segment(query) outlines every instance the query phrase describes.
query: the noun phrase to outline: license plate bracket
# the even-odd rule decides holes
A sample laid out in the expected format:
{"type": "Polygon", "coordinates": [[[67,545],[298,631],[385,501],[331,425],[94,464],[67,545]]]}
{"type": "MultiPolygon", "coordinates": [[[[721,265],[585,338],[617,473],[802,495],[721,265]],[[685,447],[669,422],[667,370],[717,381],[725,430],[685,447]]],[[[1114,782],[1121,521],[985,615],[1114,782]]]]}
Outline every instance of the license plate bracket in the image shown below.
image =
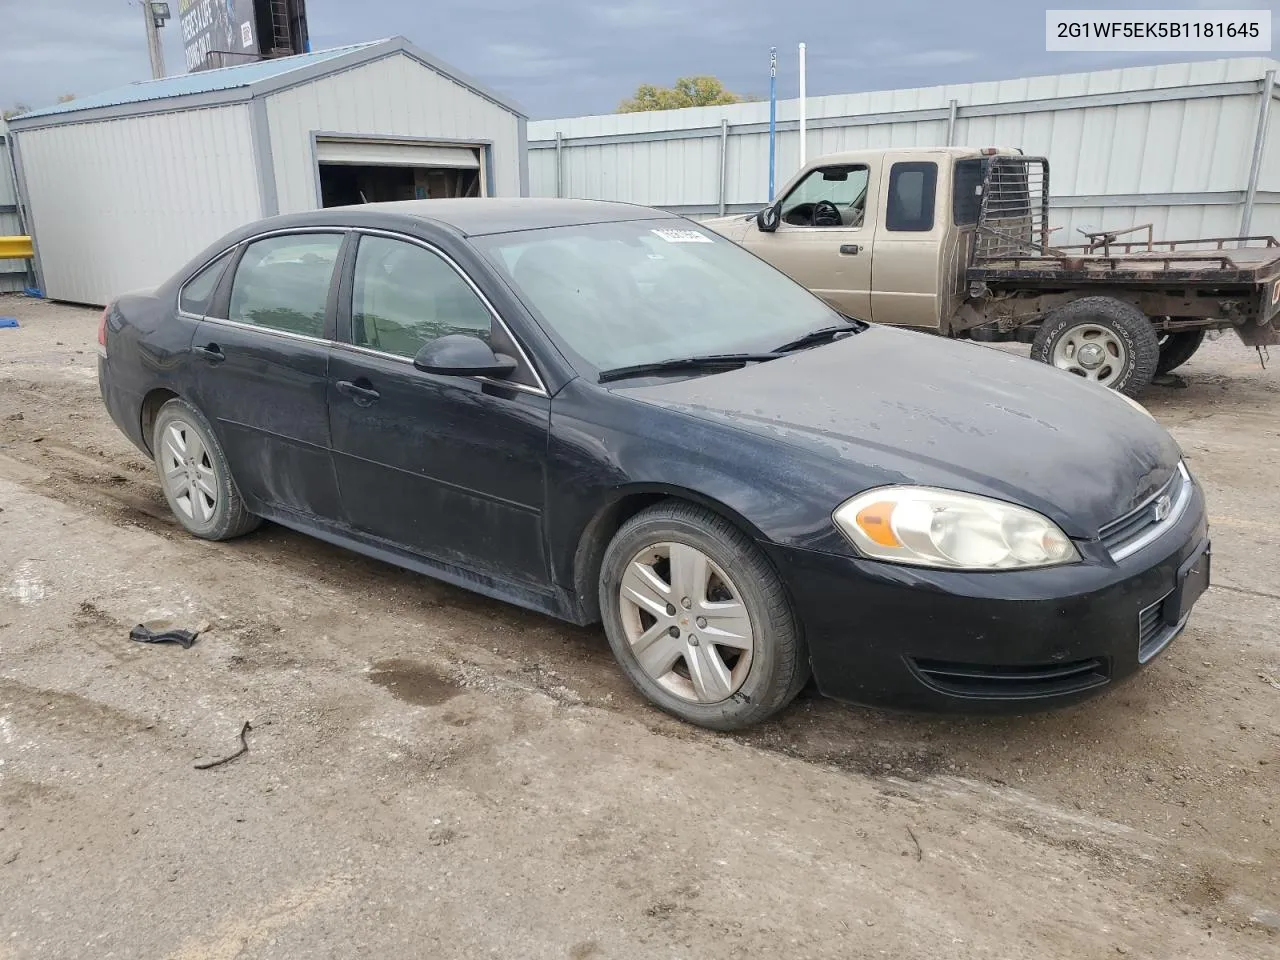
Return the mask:
{"type": "Polygon", "coordinates": [[[1179,568],[1175,590],[1165,601],[1162,612],[1162,619],[1167,626],[1175,626],[1183,622],[1190,613],[1194,605],[1210,584],[1211,547],[1207,542],[1179,568]]]}

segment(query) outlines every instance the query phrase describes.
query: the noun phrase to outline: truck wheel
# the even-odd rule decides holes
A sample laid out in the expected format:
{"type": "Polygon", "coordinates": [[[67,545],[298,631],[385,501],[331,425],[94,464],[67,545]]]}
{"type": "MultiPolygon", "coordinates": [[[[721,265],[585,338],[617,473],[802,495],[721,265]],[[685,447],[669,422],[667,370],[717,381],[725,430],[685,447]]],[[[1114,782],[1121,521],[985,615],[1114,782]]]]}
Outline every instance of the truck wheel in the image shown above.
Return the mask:
{"type": "Polygon", "coordinates": [[[1205,334],[1204,329],[1166,333],[1159,337],[1159,358],[1156,369],[1156,375],[1162,375],[1168,373],[1184,364],[1192,357],[1202,344],[1205,334]]]}
{"type": "Polygon", "coordinates": [[[1150,383],[1156,372],[1160,351],[1157,334],[1149,319],[1134,306],[1109,297],[1094,296],[1082,298],[1060,306],[1047,314],[1033,342],[1032,357],[1130,396],[1136,395],[1150,383]]]}

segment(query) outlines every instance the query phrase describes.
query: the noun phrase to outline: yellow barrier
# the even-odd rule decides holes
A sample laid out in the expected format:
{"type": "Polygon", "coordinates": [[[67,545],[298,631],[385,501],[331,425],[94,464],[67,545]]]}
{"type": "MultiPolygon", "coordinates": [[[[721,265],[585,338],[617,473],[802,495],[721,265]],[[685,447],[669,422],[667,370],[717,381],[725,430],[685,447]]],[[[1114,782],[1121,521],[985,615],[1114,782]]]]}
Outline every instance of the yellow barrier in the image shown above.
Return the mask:
{"type": "Polygon", "coordinates": [[[31,238],[27,236],[0,236],[0,260],[9,259],[29,259],[33,257],[33,248],[31,238]]]}

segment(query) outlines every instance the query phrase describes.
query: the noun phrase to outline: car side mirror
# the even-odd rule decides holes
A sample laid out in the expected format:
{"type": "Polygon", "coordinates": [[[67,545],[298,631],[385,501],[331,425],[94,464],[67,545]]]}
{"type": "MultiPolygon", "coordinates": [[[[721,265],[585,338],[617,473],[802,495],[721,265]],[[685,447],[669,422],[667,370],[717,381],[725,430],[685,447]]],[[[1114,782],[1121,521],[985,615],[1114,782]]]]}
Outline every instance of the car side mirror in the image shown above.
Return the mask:
{"type": "Polygon", "coordinates": [[[478,337],[462,334],[453,334],[440,337],[425,344],[414,358],[414,367],[420,371],[445,376],[485,376],[499,378],[507,377],[517,369],[517,363],[512,357],[494,352],[492,348],[478,337]]]}
{"type": "Polygon", "coordinates": [[[780,211],[777,204],[773,204],[763,209],[757,214],[756,219],[758,229],[762,232],[768,233],[776,231],[779,225],[780,219],[780,211]]]}

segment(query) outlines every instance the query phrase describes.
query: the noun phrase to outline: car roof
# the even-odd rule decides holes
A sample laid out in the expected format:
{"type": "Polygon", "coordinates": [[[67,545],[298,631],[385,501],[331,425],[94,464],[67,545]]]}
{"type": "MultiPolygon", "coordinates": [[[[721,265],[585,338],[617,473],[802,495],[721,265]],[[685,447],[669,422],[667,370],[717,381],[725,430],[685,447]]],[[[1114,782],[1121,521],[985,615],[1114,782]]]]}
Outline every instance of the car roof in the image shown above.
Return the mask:
{"type": "Polygon", "coordinates": [[[671,219],[675,214],[639,205],[605,201],[537,198],[454,198],[383,202],[329,208],[284,218],[281,227],[324,224],[344,225],[356,215],[363,225],[383,213],[395,220],[406,217],[448,226],[465,236],[478,236],[555,227],[634,220],[671,219]]]}

